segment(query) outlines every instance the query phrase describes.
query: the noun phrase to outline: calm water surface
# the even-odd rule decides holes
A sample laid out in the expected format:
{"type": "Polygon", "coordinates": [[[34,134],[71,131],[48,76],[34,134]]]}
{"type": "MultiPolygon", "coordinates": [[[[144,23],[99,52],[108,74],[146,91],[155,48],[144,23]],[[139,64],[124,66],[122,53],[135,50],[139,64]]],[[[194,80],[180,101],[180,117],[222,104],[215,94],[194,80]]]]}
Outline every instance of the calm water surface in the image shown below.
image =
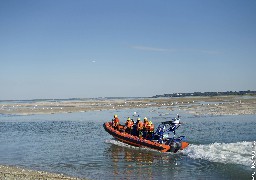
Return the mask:
{"type": "Polygon", "coordinates": [[[146,109],[137,109],[114,111],[102,111],[78,113],[43,115],[17,116],[0,115],[0,164],[13,165],[39,170],[61,173],[78,177],[83,177],[91,179],[200,179],[252,179],[251,159],[253,150],[252,145],[256,138],[256,115],[230,116],[215,116],[195,117],[185,114],[180,111],[168,111],[163,108],[148,108],[146,109]],[[134,111],[137,111],[142,117],[146,116],[155,123],[156,127],[161,121],[169,120],[178,113],[181,114],[183,125],[177,130],[177,134],[186,136],[190,146],[182,152],[176,154],[168,153],[162,153],[146,149],[136,148],[126,145],[115,140],[105,131],[102,126],[104,122],[111,120],[114,114],[118,114],[123,124],[128,116],[132,117],[134,111]]]}

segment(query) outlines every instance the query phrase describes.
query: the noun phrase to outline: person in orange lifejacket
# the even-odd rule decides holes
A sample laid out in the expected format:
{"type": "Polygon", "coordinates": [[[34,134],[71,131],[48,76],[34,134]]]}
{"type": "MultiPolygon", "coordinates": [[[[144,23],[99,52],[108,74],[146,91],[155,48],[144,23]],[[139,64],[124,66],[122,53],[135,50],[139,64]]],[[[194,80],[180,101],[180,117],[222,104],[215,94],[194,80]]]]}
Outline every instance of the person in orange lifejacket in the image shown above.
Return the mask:
{"type": "Polygon", "coordinates": [[[148,130],[149,121],[148,120],[146,116],[144,119],[144,130],[148,130]]]}
{"type": "Polygon", "coordinates": [[[129,116],[125,124],[125,132],[131,134],[131,132],[133,125],[133,120],[132,122],[129,116]]]}
{"type": "Polygon", "coordinates": [[[151,120],[150,122],[149,120],[148,127],[148,133],[147,138],[151,140],[153,136],[154,130],[154,125],[151,120]]]}
{"type": "Polygon", "coordinates": [[[147,135],[149,130],[149,122],[147,118],[147,117],[144,118],[143,131],[143,136],[144,138],[148,136],[147,135]]]}
{"type": "Polygon", "coordinates": [[[140,120],[140,118],[138,118],[136,123],[137,125],[137,134],[140,138],[142,136],[143,126],[143,124],[140,120]]]}
{"type": "Polygon", "coordinates": [[[119,117],[118,119],[117,115],[114,115],[114,118],[112,122],[113,124],[114,129],[115,129],[119,130],[119,126],[120,122],[119,117]]]}

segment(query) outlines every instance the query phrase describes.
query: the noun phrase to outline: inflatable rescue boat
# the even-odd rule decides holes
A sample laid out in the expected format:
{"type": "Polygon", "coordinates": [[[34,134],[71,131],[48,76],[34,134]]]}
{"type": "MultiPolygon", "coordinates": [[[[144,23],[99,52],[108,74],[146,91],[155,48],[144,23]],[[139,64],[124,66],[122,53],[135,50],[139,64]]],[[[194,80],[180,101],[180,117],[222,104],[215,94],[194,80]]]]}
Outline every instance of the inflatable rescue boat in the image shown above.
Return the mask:
{"type": "Polygon", "coordinates": [[[136,136],[137,135],[132,135],[124,131],[125,126],[121,125],[120,124],[118,129],[114,128],[112,122],[107,122],[103,124],[104,129],[111,135],[116,139],[124,143],[134,146],[139,147],[143,147],[152,149],[157,150],[163,152],[172,152],[176,153],[177,151],[185,149],[189,144],[190,143],[183,141],[185,140],[185,136],[180,136],[176,138],[175,137],[175,131],[179,126],[173,124],[173,121],[165,121],[167,122],[162,122],[158,127],[156,131],[150,139],[136,136]],[[173,137],[168,136],[170,133],[174,133],[173,137]]]}

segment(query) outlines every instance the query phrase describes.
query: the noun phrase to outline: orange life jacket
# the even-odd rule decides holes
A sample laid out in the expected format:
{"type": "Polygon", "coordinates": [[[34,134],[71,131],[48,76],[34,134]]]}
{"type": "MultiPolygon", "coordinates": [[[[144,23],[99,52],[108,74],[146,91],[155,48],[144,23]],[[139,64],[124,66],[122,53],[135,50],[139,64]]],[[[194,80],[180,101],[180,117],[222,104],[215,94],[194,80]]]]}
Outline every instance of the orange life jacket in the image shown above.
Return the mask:
{"type": "Polygon", "coordinates": [[[142,130],[143,128],[143,124],[140,120],[137,124],[137,130],[142,130]]]}
{"type": "Polygon", "coordinates": [[[149,127],[149,131],[152,132],[154,132],[154,124],[151,124],[149,127]]]}
{"type": "Polygon", "coordinates": [[[131,120],[126,122],[126,127],[131,129],[132,125],[133,127],[133,122],[131,120]]]}
{"type": "Polygon", "coordinates": [[[115,127],[119,125],[120,121],[118,118],[116,118],[112,121],[114,122],[113,126],[115,127]]]}
{"type": "Polygon", "coordinates": [[[144,130],[149,130],[150,125],[148,121],[145,121],[144,124],[144,130]]]}

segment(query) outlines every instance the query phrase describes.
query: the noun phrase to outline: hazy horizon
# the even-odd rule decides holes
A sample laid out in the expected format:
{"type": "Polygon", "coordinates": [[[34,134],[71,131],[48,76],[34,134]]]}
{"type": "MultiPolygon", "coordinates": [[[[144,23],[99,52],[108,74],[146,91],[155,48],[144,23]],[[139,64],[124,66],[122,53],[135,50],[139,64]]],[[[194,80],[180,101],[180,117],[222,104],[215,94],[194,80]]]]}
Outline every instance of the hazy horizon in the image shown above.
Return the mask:
{"type": "Polygon", "coordinates": [[[163,1],[144,0],[140,1],[122,1],[114,0],[104,1],[100,0],[90,1],[48,0],[40,1],[26,0],[22,1],[16,0],[2,0],[0,4],[0,49],[0,100],[51,99],[114,97],[150,97],[157,95],[180,92],[198,92],[256,90],[255,76],[256,58],[256,1],[252,0],[244,1],[240,0],[214,1],[205,0],[163,1]]]}
{"type": "MultiPolygon", "coordinates": [[[[170,93],[158,94],[151,96],[114,96],[100,97],[102,96],[96,97],[74,97],[58,98],[44,98],[28,99],[0,99],[0,101],[26,101],[43,100],[65,100],[88,99],[116,99],[121,98],[119,99],[128,98],[153,98],[154,96],[168,94],[176,94],[176,93],[180,94],[191,93],[196,93],[194,92],[176,92],[174,93],[170,93]]],[[[192,97],[201,97],[199,96],[189,96],[192,97]]],[[[242,91],[249,91],[247,90],[239,90],[242,91]]],[[[240,92],[238,91],[230,91],[233,92],[240,92]]],[[[187,96],[179,96],[182,97],[189,97],[187,96]]],[[[229,91],[222,91],[225,92],[231,92],[229,91]]],[[[180,98],[178,97],[172,97],[175,98],[180,98]]],[[[251,91],[255,91],[253,90],[248,90],[251,91]]],[[[212,91],[207,91],[210,92],[214,92],[212,91]]],[[[202,92],[200,93],[204,93],[206,92],[202,92]]],[[[197,90],[196,92],[198,92],[197,90]]],[[[161,96],[160,98],[162,98],[161,96]]]]}

